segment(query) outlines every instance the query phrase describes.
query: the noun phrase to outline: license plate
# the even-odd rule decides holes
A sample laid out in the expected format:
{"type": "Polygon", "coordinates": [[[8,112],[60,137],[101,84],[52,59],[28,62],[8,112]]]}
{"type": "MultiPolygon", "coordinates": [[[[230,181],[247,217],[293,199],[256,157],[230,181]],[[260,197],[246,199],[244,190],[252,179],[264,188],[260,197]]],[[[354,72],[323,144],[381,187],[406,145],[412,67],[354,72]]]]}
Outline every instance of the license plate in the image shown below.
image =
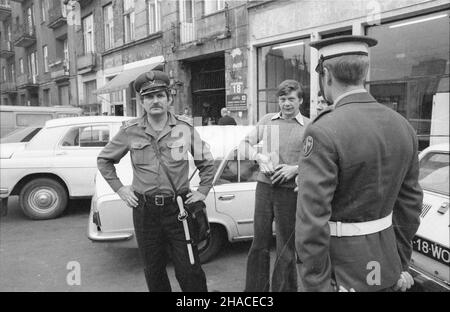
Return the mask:
{"type": "Polygon", "coordinates": [[[450,265],[450,250],[446,247],[433,242],[418,236],[415,236],[413,240],[413,250],[414,250],[435,260],[445,265],[450,265]]]}

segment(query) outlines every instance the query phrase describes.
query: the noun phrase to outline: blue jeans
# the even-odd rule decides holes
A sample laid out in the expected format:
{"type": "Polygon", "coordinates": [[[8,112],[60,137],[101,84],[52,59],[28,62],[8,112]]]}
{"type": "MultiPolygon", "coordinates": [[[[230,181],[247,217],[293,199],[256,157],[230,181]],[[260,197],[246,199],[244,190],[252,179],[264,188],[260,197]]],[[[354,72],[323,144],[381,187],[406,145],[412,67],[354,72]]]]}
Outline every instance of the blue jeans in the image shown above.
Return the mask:
{"type": "Polygon", "coordinates": [[[276,258],[272,278],[272,291],[277,292],[297,292],[297,275],[295,249],[295,226],[297,193],[293,191],[293,188],[286,188],[274,186],[258,181],[255,196],[254,231],[254,239],[248,255],[245,291],[254,292],[267,292],[270,288],[269,277],[270,279],[270,246],[272,239],[272,223],[275,218],[276,238],[276,258]]]}
{"type": "Polygon", "coordinates": [[[168,203],[163,206],[157,206],[148,202],[145,202],[142,195],[136,193],[139,200],[139,204],[133,211],[133,219],[136,237],[140,253],[144,263],[144,269],[145,277],[149,291],[154,292],[171,292],[171,287],[166,269],[168,259],[167,248],[171,249],[172,262],[175,268],[175,274],[182,291],[187,292],[207,292],[207,287],[205,274],[201,267],[197,247],[193,245],[193,249],[195,264],[191,264],[189,258],[183,225],[177,218],[179,211],[177,204],[172,202],[168,203]]]}

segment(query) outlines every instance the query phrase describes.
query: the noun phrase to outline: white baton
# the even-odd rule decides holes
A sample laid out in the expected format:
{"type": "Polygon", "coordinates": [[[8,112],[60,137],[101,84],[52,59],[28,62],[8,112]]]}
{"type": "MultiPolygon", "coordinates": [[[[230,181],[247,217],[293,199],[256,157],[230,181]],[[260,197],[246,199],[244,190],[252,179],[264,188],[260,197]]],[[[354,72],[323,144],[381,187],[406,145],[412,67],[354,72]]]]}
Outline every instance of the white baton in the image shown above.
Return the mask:
{"type": "Polygon", "coordinates": [[[190,262],[193,265],[195,262],[192,247],[190,240],[190,236],[187,219],[188,215],[185,209],[184,208],[183,200],[182,200],[181,196],[177,196],[177,202],[180,212],[180,213],[177,220],[182,221],[184,229],[186,241],[187,241],[187,246],[190,262]]]}

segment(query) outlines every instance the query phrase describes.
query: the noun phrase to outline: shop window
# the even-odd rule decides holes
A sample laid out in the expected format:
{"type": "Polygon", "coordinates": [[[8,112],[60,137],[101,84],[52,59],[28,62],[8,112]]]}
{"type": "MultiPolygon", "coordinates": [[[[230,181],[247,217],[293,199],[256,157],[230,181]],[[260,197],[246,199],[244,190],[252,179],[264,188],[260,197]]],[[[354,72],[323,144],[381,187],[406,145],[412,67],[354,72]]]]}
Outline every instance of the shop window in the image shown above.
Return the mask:
{"type": "Polygon", "coordinates": [[[287,79],[293,79],[298,81],[302,84],[304,91],[303,103],[300,108],[302,115],[309,117],[310,85],[310,56],[309,39],[302,39],[264,47],[258,48],[258,120],[268,113],[279,112],[278,100],[276,96],[277,87],[283,81],[287,79]]]}
{"type": "Polygon", "coordinates": [[[422,150],[428,146],[442,142],[448,142],[449,134],[449,46],[448,25],[449,11],[448,11],[373,26],[366,28],[366,34],[378,40],[378,44],[370,50],[370,71],[367,86],[373,96],[380,102],[398,112],[410,121],[416,131],[419,141],[419,149],[422,150]]]}

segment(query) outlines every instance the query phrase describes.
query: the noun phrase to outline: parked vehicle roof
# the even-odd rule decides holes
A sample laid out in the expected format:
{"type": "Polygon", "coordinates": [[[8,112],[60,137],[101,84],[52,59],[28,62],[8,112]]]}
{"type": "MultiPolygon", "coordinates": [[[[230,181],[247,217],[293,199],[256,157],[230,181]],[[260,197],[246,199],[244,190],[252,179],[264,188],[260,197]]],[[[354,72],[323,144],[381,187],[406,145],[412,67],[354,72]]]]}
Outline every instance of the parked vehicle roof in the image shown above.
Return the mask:
{"type": "Polygon", "coordinates": [[[450,144],[448,143],[441,143],[439,144],[431,145],[421,152],[421,154],[424,154],[428,152],[429,151],[450,151],[450,144]]]}
{"type": "Polygon", "coordinates": [[[89,123],[112,123],[116,122],[118,123],[127,120],[135,118],[136,117],[113,116],[82,116],[78,117],[59,118],[46,121],[45,126],[47,128],[51,127],[55,127],[71,125],[89,123]]]}

